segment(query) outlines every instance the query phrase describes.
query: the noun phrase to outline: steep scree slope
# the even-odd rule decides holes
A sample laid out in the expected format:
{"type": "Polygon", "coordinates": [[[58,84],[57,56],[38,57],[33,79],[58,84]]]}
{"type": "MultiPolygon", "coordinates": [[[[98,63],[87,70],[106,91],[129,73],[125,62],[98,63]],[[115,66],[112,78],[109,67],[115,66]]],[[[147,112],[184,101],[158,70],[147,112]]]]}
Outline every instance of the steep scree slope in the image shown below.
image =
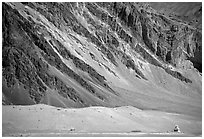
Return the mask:
{"type": "Polygon", "coordinates": [[[202,56],[201,52],[202,44],[202,34],[196,28],[177,21],[173,20],[167,16],[161,14],[145,4],[141,3],[50,3],[24,3],[2,3],[2,37],[3,75],[2,79],[3,95],[3,104],[32,104],[43,103],[56,106],[65,107],[84,107],[94,105],[106,106],[111,107],[125,105],[131,105],[141,109],[152,109],[196,115],[201,115],[201,78],[202,56]]]}

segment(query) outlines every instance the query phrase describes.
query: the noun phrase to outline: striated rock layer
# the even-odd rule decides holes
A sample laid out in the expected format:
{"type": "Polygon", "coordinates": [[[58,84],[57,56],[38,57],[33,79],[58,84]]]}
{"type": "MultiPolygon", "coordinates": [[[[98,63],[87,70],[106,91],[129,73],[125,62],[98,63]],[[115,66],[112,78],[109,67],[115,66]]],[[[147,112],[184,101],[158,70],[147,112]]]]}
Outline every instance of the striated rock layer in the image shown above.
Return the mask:
{"type": "MultiPolygon", "coordinates": [[[[80,3],[24,3],[2,3],[2,74],[3,104],[18,104],[22,105],[42,103],[62,107],[72,107],[103,106],[112,107],[116,106],[131,105],[140,109],[154,109],[164,111],[201,116],[202,88],[201,71],[202,73],[202,33],[200,29],[180,21],[174,20],[164,13],[158,12],[146,3],[80,3]]],[[[201,3],[197,10],[203,9],[201,3]]]]}

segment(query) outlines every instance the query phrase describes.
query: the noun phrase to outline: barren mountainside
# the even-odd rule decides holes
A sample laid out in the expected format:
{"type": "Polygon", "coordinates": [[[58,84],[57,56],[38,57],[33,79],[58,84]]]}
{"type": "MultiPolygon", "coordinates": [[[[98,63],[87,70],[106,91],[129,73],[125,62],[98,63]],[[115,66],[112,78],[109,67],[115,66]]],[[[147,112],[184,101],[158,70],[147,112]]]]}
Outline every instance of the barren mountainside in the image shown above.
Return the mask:
{"type": "MultiPolygon", "coordinates": [[[[80,2],[74,3],[50,3],[44,2],[37,3],[24,2],[20,3],[2,3],[2,90],[3,104],[26,105],[42,103],[54,106],[65,107],[76,107],[99,106],[113,107],[118,106],[130,105],[139,109],[158,110],[199,116],[201,119],[202,109],[202,43],[202,36],[201,25],[195,24],[187,24],[182,18],[176,17],[180,21],[172,19],[168,13],[162,14],[162,10],[154,7],[154,4],[140,3],[120,3],[116,2],[94,3],[84,3],[80,2]]],[[[202,15],[202,3],[197,3],[193,11],[189,13],[188,18],[194,18],[193,14],[201,9],[202,15]]]]}

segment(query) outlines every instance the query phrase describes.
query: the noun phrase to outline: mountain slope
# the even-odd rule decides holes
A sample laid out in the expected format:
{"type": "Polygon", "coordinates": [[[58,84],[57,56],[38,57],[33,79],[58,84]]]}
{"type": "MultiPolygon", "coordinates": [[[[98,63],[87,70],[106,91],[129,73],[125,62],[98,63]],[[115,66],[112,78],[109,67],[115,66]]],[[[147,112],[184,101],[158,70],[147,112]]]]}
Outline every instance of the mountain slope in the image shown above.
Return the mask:
{"type": "Polygon", "coordinates": [[[172,19],[175,20],[180,20],[180,21],[188,24],[192,26],[196,27],[200,30],[201,29],[202,31],[202,4],[199,2],[164,2],[157,4],[159,3],[155,3],[151,2],[153,3],[149,3],[150,6],[158,11],[167,15],[172,19]]]}
{"type": "Polygon", "coordinates": [[[2,62],[3,70],[2,84],[3,88],[3,104],[35,104],[42,103],[55,106],[66,107],[106,106],[110,107],[128,105],[134,106],[140,109],[157,109],[163,111],[173,112],[192,115],[200,117],[202,112],[201,111],[202,82],[201,78],[202,56],[202,34],[194,27],[174,21],[141,3],[25,3],[2,3],[2,17],[3,45],[2,52],[3,58],[2,62]]]}

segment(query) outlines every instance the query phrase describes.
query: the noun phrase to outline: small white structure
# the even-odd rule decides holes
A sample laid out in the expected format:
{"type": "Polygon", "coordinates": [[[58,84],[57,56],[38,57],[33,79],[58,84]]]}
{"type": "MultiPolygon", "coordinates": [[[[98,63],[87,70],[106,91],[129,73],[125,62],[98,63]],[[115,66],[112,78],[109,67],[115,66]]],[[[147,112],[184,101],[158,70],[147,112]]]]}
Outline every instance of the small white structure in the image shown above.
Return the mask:
{"type": "Polygon", "coordinates": [[[176,132],[180,133],[181,132],[179,126],[177,125],[175,125],[174,132],[176,132]]]}

